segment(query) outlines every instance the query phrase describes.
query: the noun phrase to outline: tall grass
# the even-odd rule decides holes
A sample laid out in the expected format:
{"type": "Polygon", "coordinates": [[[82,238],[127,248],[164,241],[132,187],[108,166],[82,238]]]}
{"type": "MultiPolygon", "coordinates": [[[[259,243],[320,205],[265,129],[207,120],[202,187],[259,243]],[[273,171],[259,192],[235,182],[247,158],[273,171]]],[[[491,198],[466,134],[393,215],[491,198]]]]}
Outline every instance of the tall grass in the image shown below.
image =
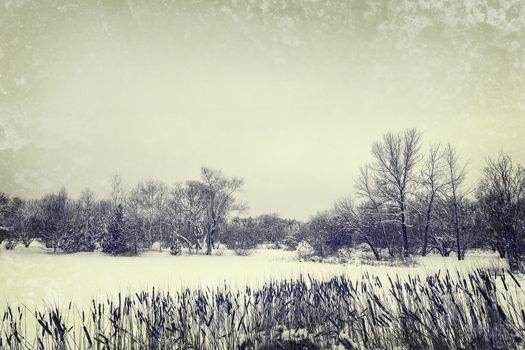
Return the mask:
{"type": "Polygon", "coordinates": [[[99,302],[93,299],[89,309],[82,310],[70,304],[61,308],[49,307],[44,311],[6,306],[1,323],[0,348],[19,349],[325,349],[330,348],[353,349],[511,349],[524,348],[525,324],[525,312],[522,306],[523,292],[519,282],[508,271],[479,269],[465,274],[444,272],[426,276],[390,277],[383,280],[365,273],[359,280],[355,281],[342,277],[322,281],[308,277],[292,280],[270,282],[257,289],[234,290],[226,286],[214,289],[182,290],[173,294],[155,290],[124,296],[119,294],[114,298],[99,302]]]}

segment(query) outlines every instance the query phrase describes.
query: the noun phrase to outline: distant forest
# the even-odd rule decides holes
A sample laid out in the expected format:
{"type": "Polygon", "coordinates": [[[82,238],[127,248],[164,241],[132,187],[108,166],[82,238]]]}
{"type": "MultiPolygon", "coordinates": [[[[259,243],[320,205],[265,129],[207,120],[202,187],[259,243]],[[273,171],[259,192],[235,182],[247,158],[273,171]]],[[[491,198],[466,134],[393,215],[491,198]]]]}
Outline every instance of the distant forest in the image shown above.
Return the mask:
{"type": "Polygon", "coordinates": [[[275,214],[246,217],[241,216],[245,206],[236,196],[243,186],[243,179],[224,176],[221,171],[202,167],[200,179],[178,183],[172,186],[157,180],[146,180],[126,189],[119,175],[111,177],[111,193],[102,199],[89,189],[84,190],[78,198],[72,198],[65,189],[34,199],[26,199],[0,194],[0,240],[6,249],[12,249],[19,244],[28,246],[36,239],[55,251],[68,253],[99,250],[114,255],[136,255],[155,244],[160,249],[168,247],[175,256],[185,248],[190,252],[211,255],[219,245],[225,245],[243,255],[260,244],[270,244],[278,248],[295,249],[306,246],[317,256],[326,257],[335,254],[341,247],[367,250],[378,260],[407,258],[412,255],[426,255],[432,252],[447,256],[452,253],[462,260],[467,250],[476,248],[489,249],[508,259],[511,270],[521,270],[525,246],[525,169],[502,152],[496,159],[488,158],[478,182],[467,181],[468,171],[467,163],[452,144],[424,144],[419,130],[410,129],[397,133],[387,133],[371,147],[372,162],[363,165],[355,182],[355,196],[347,196],[335,202],[331,208],[318,213],[305,222],[282,218],[275,214]]]}

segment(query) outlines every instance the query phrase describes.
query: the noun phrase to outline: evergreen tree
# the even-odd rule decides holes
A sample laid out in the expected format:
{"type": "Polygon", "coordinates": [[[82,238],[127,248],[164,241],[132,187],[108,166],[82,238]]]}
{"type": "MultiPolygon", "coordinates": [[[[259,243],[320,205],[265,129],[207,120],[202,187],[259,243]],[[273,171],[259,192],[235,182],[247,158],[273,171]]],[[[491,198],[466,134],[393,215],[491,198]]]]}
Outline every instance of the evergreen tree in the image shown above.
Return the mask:
{"type": "Polygon", "coordinates": [[[89,221],[85,221],[75,228],[70,230],[64,239],[62,243],[62,248],[65,252],[69,253],[80,252],[87,252],[94,251],[96,247],[94,241],[95,232],[95,228],[93,224],[89,221]]]}
{"type": "Polygon", "coordinates": [[[120,255],[129,254],[130,250],[128,246],[124,232],[125,224],[122,205],[118,204],[115,209],[115,211],[110,223],[108,235],[107,239],[103,243],[103,252],[114,255],[120,255]]]}
{"type": "Polygon", "coordinates": [[[182,247],[181,243],[179,239],[176,239],[170,247],[170,251],[171,255],[180,255],[182,252],[182,247]]]}
{"type": "Polygon", "coordinates": [[[97,215],[95,195],[91,190],[87,189],[82,192],[82,193],[79,199],[75,204],[73,209],[74,213],[74,220],[71,228],[63,242],[63,250],[67,252],[73,252],[86,251],[84,252],[94,251],[96,247],[95,241],[97,234],[97,215]]]}

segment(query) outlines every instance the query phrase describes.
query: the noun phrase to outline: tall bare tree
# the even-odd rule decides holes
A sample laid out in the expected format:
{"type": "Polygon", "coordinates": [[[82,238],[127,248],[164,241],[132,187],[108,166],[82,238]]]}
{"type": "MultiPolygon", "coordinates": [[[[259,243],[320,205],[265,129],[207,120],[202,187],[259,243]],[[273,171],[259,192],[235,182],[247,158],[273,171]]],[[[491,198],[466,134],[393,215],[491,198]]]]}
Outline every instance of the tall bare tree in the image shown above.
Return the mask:
{"type": "Polygon", "coordinates": [[[172,232],[176,238],[185,242],[190,249],[194,248],[196,252],[202,248],[202,244],[201,240],[205,237],[204,225],[203,225],[206,209],[206,204],[201,181],[188,181],[182,185],[177,185],[173,193],[173,201],[171,204],[172,209],[177,211],[180,217],[172,216],[172,232]]]}
{"type": "Polygon", "coordinates": [[[425,197],[425,207],[424,218],[425,222],[423,234],[422,255],[425,257],[428,251],[429,240],[429,236],[431,228],[434,211],[434,205],[437,197],[447,184],[445,177],[445,171],[444,154],[440,144],[432,144],[421,171],[421,181],[425,197]]]}
{"type": "Polygon", "coordinates": [[[374,143],[372,147],[372,154],[375,160],[371,167],[373,174],[373,181],[375,185],[375,191],[383,203],[387,203],[397,209],[397,217],[398,223],[401,228],[402,240],[403,244],[402,253],[405,258],[409,255],[409,245],[407,223],[407,212],[409,196],[413,194],[417,183],[417,175],[416,168],[421,158],[420,153],[421,133],[415,129],[409,129],[399,133],[388,133],[383,136],[382,140],[374,143]]]}
{"type": "Polygon", "coordinates": [[[168,202],[168,186],[160,181],[150,179],[148,180],[139,182],[132,190],[128,199],[128,205],[134,208],[134,213],[139,216],[139,220],[146,245],[150,245],[156,240],[160,242],[159,249],[161,249],[162,244],[165,240],[167,221],[164,216],[168,202]]]}
{"type": "Polygon", "coordinates": [[[447,176],[446,187],[443,192],[445,197],[445,202],[448,203],[450,222],[451,222],[455,240],[456,249],[458,260],[463,260],[465,252],[462,249],[461,241],[462,239],[462,232],[465,218],[463,214],[465,210],[465,201],[470,191],[463,188],[466,175],[466,171],[467,163],[461,164],[455,147],[450,144],[448,144],[445,150],[444,158],[447,176]]]}
{"type": "Polygon", "coordinates": [[[390,256],[394,256],[393,237],[389,233],[387,227],[388,219],[390,215],[383,204],[384,204],[379,196],[373,176],[371,174],[371,165],[366,165],[360,168],[360,174],[356,182],[357,195],[367,201],[367,205],[363,206],[363,210],[369,211],[366,213],[362,213],[375,218],[379,225],[383,238],[384,242],[386,242],[387,248],[390,256]]]}
{"type": "Polygon", "coordinates": [[[235,193],[240,191],[243,184],[243,180],[238,178],[225,178],[221,171],[203,167],[201,170],[201,178],[206,204],[205,226],[206,234],[206,254],[210,256],[214,245],[214,238],[219,226],[227,217],[232,211],[240,211],[244,209],[244,205],[236,200],[235,193]]]}

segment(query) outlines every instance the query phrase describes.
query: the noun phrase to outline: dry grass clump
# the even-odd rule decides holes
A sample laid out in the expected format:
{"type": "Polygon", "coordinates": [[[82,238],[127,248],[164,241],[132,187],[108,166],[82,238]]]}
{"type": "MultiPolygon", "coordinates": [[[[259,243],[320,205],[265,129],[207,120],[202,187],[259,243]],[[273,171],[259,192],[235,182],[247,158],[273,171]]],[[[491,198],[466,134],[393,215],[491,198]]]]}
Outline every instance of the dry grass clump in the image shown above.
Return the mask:
{"type": "Polygon", "coordinates": [[[70,304],[63,308],[49,308],[45,311],[27,310],[22,307],[6,307],[0,325],[0,348],[19,349],[283,349],[322,349],[331,348],[354,349],[523,349],[525,314],[520,298],[523,292],[519,283],[510,272],[480,269],[467,274],[452,274],[448,271],[427,276],[392,277],[382,280],[365,273],[360,280],[354,281],[342,276],[323,281],[308,277],[295,280],[269,282],[258,289],[233,290],[227,286],[215,289],[183,290],[173,294],[169,292],[144,291],[99,302],[93,299],[89,310],[80,310],[70,304]],[[37,321],[30,327],[31,319],[37,321]]]}

